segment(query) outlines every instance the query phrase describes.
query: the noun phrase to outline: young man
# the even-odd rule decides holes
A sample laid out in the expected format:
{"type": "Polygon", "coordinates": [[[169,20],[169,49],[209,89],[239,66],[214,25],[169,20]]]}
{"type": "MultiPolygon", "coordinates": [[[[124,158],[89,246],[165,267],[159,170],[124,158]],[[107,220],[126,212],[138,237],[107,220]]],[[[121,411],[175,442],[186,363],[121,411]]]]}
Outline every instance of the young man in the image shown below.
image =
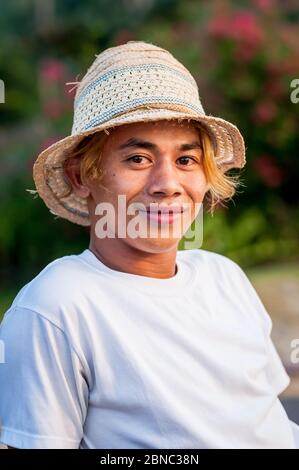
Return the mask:
{"type": "Polygon", "coordinates": [[[241,168],[245,165],[244,142],[238,129],[231,123],[204,113],[193,76],[168,52],[151,44],[130,41],[124,45],[108,49],[98,56],[79,85],[76,94],[73,134],[46,149],[38,158],[33,169],[37,191],[53,214],[90,228],[90,245],[82,253],[56,259],[20,290],[3,319],[0,336],[5,345],[6,362],[0,365],[1,396],[0,401],[1,432],[0,441],[12,447],[31,448],[296,448],[297,426],[289,420],[278,398],[290,381],[271,340],[271,319],[242,269],[229,258],[196,247],[178,251],[178,244],[193,221],[197,221],[203,201],[208,198],[212,210],[217,202],[232,197],[238,184],[237,179],[224,173],[232,167],[241,168]]]}

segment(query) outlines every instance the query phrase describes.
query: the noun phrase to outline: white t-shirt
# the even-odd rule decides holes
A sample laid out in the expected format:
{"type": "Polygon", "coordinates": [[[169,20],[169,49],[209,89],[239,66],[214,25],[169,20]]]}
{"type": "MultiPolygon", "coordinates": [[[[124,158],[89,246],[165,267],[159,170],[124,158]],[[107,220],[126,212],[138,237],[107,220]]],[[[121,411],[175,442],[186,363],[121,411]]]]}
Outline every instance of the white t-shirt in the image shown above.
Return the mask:
{"type": "Polygon", "coordinates": [[[278,396],[288,385],[290,380],[270,339],[271,320],[251,283],[241,268],[227,257],[201,249],[177,252],[177,275],[167,279],[152,278],[113,270],[101,262],[88,248],[80,254],[61,257],[51,262],[30,282],[21,289],[6,314],[0,329],[0,337],[5,345],[5,363],[0,364],[0,415],[2,426],[0,441],[16,448],[95,448],[99,449],[226,448],[295,448],[294,431],[296,425],[289,420],[278,396]]]}

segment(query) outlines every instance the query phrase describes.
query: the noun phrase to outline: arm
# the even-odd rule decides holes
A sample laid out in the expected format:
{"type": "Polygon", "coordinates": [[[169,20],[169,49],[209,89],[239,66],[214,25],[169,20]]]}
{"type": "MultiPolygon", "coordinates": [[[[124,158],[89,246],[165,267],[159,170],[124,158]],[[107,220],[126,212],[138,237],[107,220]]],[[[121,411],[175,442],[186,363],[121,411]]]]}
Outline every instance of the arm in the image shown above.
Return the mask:
{"type": "Polygon", "coordinates": [[[81,362],[65,334],[61,329],[37,313],[26,308],[15,307],[5,317],[0,330],[0,336],[5,345],[6,362],[0,365],[0,380],[1,384],[0,413],[2,425],[0,436],[0,441],[12,448],[78,448],[83,434],[83,426],[87,410],[88,394],[88,388],[81,362]]]}

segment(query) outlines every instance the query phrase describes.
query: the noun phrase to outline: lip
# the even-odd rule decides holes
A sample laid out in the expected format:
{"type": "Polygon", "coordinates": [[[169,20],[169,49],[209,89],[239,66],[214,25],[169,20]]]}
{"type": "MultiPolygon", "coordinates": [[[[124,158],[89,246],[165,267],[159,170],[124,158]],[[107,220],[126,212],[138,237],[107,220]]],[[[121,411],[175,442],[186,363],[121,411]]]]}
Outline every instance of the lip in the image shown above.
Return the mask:
{"type": "Polygon", "coordinates": [[[152,208],[147,208],[147,210],[145,210],[141,211],[147,214],[147,216],[148,220],[157,222],[163,224],[172,224],[176,218],[177,219],[184,211],[184,209],[180,207],[166,208],[164,207],[160,209],[152,208]]]}
{"type": "Polygon", "coordinates": [[[176,206],[162,207],[158,208],[152,207],[148,207],[147,205],[146,210],[147,212],[151,214],[165,214],[169,215],[173,214],[182,213],[184,212],[184,208],[176,206]]]}

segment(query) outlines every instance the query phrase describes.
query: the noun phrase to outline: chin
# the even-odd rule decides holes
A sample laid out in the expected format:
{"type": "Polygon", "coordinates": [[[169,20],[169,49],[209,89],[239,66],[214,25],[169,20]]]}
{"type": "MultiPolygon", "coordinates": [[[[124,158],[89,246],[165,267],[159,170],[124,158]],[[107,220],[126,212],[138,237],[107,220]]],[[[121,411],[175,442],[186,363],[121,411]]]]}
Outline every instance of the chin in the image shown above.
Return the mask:
{"type": "Polygon", "coordinates": [[[174,249],[178,246],[180,239],[170,238],[154,238],[156,239],[148,238],[139,238],[133,239],[127,238],[127,242],[133,247],[139,250],[149,253],[159,253],[167,251],[170,251],[174,249]]]}

